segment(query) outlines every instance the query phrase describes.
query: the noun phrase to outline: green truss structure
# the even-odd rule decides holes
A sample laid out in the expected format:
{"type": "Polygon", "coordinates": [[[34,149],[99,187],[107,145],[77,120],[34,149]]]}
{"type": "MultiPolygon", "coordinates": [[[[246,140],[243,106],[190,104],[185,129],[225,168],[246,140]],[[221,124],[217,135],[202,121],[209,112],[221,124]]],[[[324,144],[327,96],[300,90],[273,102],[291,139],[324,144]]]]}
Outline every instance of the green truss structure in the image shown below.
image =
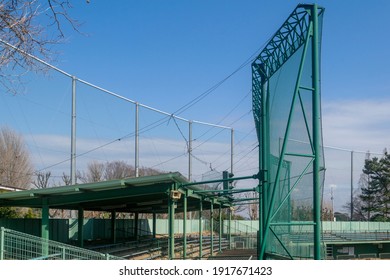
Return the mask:
{"type": "Polygon", "coordinates": [[[259,249],[259,259],[274,258],[301,259],[322,259],[324,250],[321,245],[321,208],[324,166],[322,139],[320,94],[320,54],[323,8],[316,5],[299,4],[252,63],[253,112],[259,144],[259,249]]]}

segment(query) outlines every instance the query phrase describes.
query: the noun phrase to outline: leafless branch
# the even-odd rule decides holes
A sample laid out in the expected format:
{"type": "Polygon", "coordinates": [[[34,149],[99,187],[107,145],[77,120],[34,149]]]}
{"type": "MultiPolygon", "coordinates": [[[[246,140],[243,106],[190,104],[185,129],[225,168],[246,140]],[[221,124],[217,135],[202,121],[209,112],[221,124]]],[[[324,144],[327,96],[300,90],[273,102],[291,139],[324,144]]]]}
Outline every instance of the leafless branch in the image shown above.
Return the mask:
{"type": "Polygon", "coordinates": [[[1,79],[0,84],[9,91],[16,93],[20,84],[22,84],[23,73],[36,72],[45,73],[48,69],[37,60],[33,59],[34,56],[50,62],[56,54],[51,47],[61,42],[65,35],[64,30],[66,25],[70,25],[74,30],[78,31],[80,24],[70,16],[71,4],[69,0],[0,0],[0,75],[1,79]],[[26,55],[31,54],[32,56],[26,55]]]}

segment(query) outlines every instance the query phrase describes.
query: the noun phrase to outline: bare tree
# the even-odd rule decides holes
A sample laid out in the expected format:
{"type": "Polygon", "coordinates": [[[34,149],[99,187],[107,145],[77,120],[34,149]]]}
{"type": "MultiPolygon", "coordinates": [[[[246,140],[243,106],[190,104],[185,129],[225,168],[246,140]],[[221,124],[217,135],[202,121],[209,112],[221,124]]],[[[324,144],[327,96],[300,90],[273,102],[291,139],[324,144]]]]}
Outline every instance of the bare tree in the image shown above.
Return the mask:
{"type": "MultiPolygon", "coordinates": [[[[110,180],[129,178],[135,176],[135,169],[133,165],[129,164],[124,161],[111,161],[103,163],[97,161],[93,161],[88,163],[86,171],[78,171],[76,175],[78,180],[79,180],[83,183],[91,183],[110,180]]],[[[148,176],[162,174],[162,172],[153,168],[141,167],[139,172],[140,176],[148,176]]]]}
{"type": "Polygon", "coordinates": [[[37,178],[33,181],[33,185],[37,188],[40,189],[44,189],[49,187],[49,181],[51,176],[51,172],[49,171],[45,172],[47,173],[39,172],[37,174],[37,178]]]}
{"type": "Polygon", "coordinates": [[[111,161],[113,162],[108,162],[105,167],[104,178],[106,180],[121,179],[133,176],[134,174],[134,167],[130,165],[123,161],[111,161]]]}
{"type": "Polygon", "coordinates": [[[258,199],[259,195],[258,192],[250,192],[245,194],[245,198],[249,199],[253,199],[253,201],[250,205],[249,203],[247,210],[248,210],[248,215],[250,220],[256,220],[258,219],[259,209],[258,199]]]}
{"type": "Polygon", "coordinates": [[[33,174],[33,167],[30,158],[30,154],[26,147],[22,136],[18,134],[14,131],[6,127],[0,128],[0,184],[8,186],[16,187],[26,189],[30,188],[31,183],[33,174]]]}
{"type": "Polygon", "coordinates": [[[68,24],[78,31],[79,23],[70,16],[71,4],[69,0],[0,0],[0,83],[8,90],[16,93],[23,77],[25,73],[31,72],[40,72],[45,70],[45,66],[33,57],[39,57],[44,60],[51,61],[54,56],[52,46],[61,42],[64,37],[63,25],[68,24]]]}
{"type": "Polygon", "coordinates": [[[76,175],[77,179],[81,181],[83,183],[91,183],[103,181],[104,179],[105,164],[97,161],[93,161],[89,163],[88,163],[86,171],[78,171],[76,175]]]}

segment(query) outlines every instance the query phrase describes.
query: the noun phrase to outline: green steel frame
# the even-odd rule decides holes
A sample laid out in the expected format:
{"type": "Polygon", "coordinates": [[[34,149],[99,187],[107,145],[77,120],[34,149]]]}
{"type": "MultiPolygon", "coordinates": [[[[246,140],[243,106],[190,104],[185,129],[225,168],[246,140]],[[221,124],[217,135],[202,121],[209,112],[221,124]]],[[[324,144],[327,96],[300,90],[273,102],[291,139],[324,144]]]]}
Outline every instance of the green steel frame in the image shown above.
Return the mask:
{"type": "MultiPolygon", "coordinates": [[[[284,159],[286,155],[311,158],[309,163],[302,172],[301,177],[312,167],[313,177],[313,202],[314,252],[314,259],[321,259],[321,195],[320,190],[321,184],[320,179],[322,148],[320,99],[319,26],[319,17],[325,10],[315,4],[311,5],[301,4],[290,15],[252,64],[253,113],[259,142],[259,212],[259,238],[258,255],[259,259],[266,259],[266,244],[272,231],[273,219],[280,207],[273,211],[275,205],[276,185],[279,180],[284,159]],[[270,118],[270,100],[268,84],[270,78],[301,48],[303,48],[297,77],[286,128],[276,173],[276,177],[271,183],[270,172],[271,164],[270,141],[270,118]],[[286,147],[291,127],[292,118],[295,108],[296,100],[299,100],[303,113],[312,151],[312,154],[287,154],[286,147]],[[300,94],[301,89],[312,92],[312,128],[308,126],[300,94]],[[310,43],[311,51],[312,87],[306,87],[301,84],[301,78],[310,43]],[[312,136],[309,130],[312,129],[312,136]]],[[[282,241],[274,234],[288,255],[292,258],[282,241]]],[[[289,192],[295,187],[289,185],[289,192]]]]}
{"type": "MultiPolygon", "coordinates": [[[[139,213],[153,213],[153,236],[156,237],[156,213],[168,213],[168,224],[169,238],[168,255],[170,259],[175,259],[175,213],[183,213],[184,220],[183,225],[183,258],[187,259],[187,220],[187,212],[199,211],[199,258],[202,258],[204,247],[202,243],[203,220],[202,211],[210,211],[210,218],[215,208],[219,210],[232,207],[232,194],[236,192],[249,191],[254,191],[254,189],[233,191],[219,190],[206,190],[196,186],[213,182],[217,182],[250,179],[255,179],[258,175],[237,178],[233,178],[193,183],[188,182],[179,172],[159,175],[130,178],[125,179],[44,189],[35,189],[17,192],[0,193],[0,206],[22,206],[42,209],[41,226],[41,239],[50,241],[49,218],[49,209],[65,209],[78,210],[78,246],[83,247],[83,225],[84,211],[109,211],[111,215],[111,240],[116,243],[116,212],[134,213],[134,237],[138,236],[138,227],[139,213]]],[[[221,236],[223,227],[219,226],[219,250],[222,251],[221,236]]],[[[50,255],[49,248],[42,246],[42,256],[50,255]]],[[[214,236],[211,234],[211,247],[214,247],[214,236]]],[[[209,222],[213,227],[213,218],[209,222]]],[[[3,246],[0,246],[0,251],[3,252],[3,246]]]]}

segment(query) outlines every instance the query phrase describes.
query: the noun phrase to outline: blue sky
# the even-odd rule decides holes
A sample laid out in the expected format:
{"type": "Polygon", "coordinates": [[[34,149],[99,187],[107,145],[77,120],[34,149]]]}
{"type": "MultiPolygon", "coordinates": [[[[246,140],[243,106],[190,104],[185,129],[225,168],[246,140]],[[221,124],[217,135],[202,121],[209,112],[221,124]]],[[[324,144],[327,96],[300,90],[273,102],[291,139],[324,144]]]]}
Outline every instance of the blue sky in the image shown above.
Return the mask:
{"type": "MultiPolygon", "coordinates": [[[[83,34],[75,33],[69,26],[65,27],[66,42],[54,47],[58,54],[52,64],[77,77],[130,99],[169,113],[174,113],[192,100],[209,90],[238,69],[238,71],[199,102],[179,114],[182,118],[235,127],[236,175],[247,175],[255,172],[256,156],[252,154],[256,144],[251,107],[251,76],[249,63],[293,10],[300,1],[258,1],[253,0],[235,1],[181,1],[177,0],[159,1],[103,1],[91,0],[89,5],[84,1],[75,1],[71,14],[82,23],[80,29],[83,34]]],[[[322,97],[324,144],[349,150],[379,152],[389,145],[390,67],[389,16],[390,1],[317,1],[325,10],[322,43],[322,97]]],[[[69,95],[71,88],[70,80],[55,73],[45,76],[31,76],[24,93],[17,97],[3,96],[3,122],[23,133],[33,154],[37,171],[69,158],[69,95]]],[[[78,83],[78,155],[128,134],[133,130],[134,107],[78,83]]],[[[141,149],[141,164],[172,171],[178,166],[185,175],[185,153],[188,130],[186,122],[167,120],[163,126],[143,134],[144,140],[141,149]],[[173,163],[168,159],[180,156],[182,161],[173,163]],[[167,151],[161,147],[175,147],[176,151],[167,151]]],[[[194,127],[197,147],[194,172],[198,179],[212,167],[221,171],[229,167],[230,132],[198,125],[194,127]]],[[[132,137],[109,146],[111,150],[99,149],[100,154],[91,153],[78,159],[78,166],[82,167],[90,160],[128,159],[133,164],[132,137]],[[115,152],[121,156],[111,157],[115,152]]],[[[348,193],[349,176],[341,176],[349,171],[349,152],[340,152],[328,161],[342,163],[340,168],[328,163],[329,179],[325,186],[343,190],[341,197],[348,193]]],[[[146,126],[161,117],[144,109],[142,120],[146,126]]],[[[362,167],[356,163],[356,182],[362,167]]],[[[55,167],[66,171],[69,162],[55,167]]]]}

